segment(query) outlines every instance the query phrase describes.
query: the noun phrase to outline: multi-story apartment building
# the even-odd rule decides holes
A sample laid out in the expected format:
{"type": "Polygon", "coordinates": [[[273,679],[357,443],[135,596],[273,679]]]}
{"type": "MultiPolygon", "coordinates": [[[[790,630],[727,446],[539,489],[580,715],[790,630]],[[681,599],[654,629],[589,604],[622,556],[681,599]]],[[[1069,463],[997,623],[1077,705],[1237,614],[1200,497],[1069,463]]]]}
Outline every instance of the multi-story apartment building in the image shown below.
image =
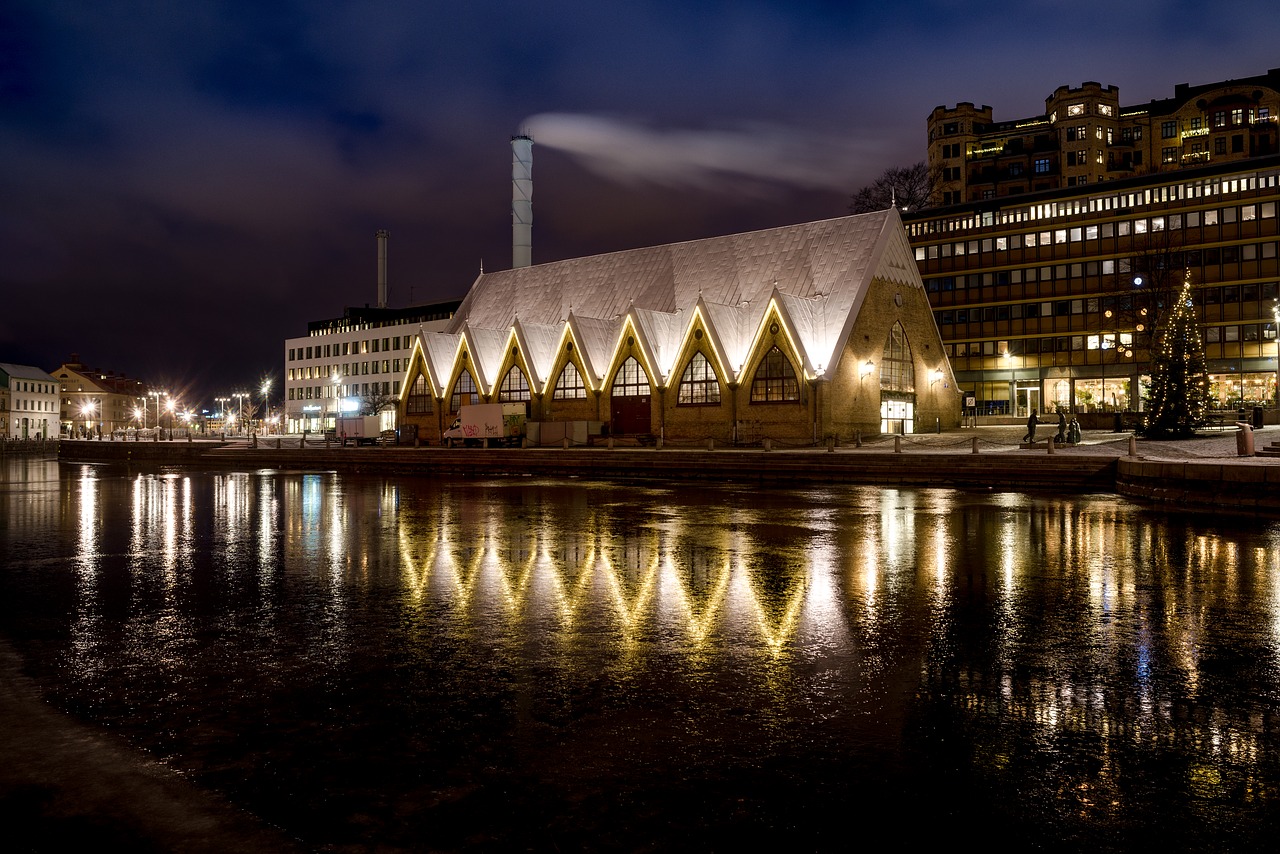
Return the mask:
{"type": "Polygon", "coordinates": [[[58,387],[56,381],[47,373],[36,367],[0,362],[0,440],[21,440],[49,438],[57,435],[58,417],[58,387]]]}
{"type": "Polygon", "coordinates": [[[1279,152],[1277,117],[1280,113],[1280,68],[1260,76],[1195,86],[1177,84],[1173,97],[1135,106],[1121,106],[1118,88],[1087,81],[1079,89],[1061,85],[1045,100],[1045,114],[995,123],[992,108],[964,102],[953,108],[937,106],[928,117],[927,163],[938,177],[937,198],[942,205],[962,204],[1034,192],[1068,188],[1199,165],[1242,161],[1279,152]]]}
{"type": "Polygon", "coordinates": [[[415,339],[420,332],[443,331],[461,302],[449,301],[401,308],[347,308],[341,318],[309,322],[307,336],[285,340],[285,428],[289,433],[318,432],[333,428],[338,412],[359,412],[396,404],[415,339]]]}
{"type": "Polygon", "coordinates": [[[144,426],[147,388],[143,382],[112,370],[93,369],[80,361],[78,354],[73,354],[70,360],[52,371],[61,393],[60,413],[61,431],[65,434],[110,434],[115,431],[144,426]]]}
{"type": "MultiPolygon", "coordinates": [[[[1101,183],[1090,181],[914,212],[903,217],[941,334],[962,390],[976,400],[978,411],[1003,413],[1071,407],[1075,411],[1139,409],[1142,379],[1151,373],[1153,335],[1161,316],[1189,275],[1210,369],[1213,404],[1222,410],[1276,402],[1276,286],[1280,275],[1280,154],[1257,154],[1263,138],[1274,152],[1274,132],[1255,131],[1259,119],[1274,124],[1275,110],[1264,116],[1260,84],[1253,83],[1236,100],[1249,123],[1239,126],[1252,157],[1175,158],[1177,167],[1101,183]]],[[[1227,94],[1209,94],[1204,107],[1210,119],[1227,94]]],[[[1211,129],[1207,140],[1232,139],[1233,131],[1211,129]]]]}

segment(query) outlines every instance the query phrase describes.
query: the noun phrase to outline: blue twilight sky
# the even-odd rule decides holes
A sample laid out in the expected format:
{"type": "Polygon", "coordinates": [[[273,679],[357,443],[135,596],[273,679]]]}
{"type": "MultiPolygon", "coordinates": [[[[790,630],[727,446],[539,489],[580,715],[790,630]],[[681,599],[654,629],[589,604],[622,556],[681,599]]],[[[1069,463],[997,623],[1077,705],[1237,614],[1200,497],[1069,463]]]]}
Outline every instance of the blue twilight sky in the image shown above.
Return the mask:
{"type": "Polygon", "coordinates": [[[934,106],[965,101],[993,105],[996,121],[1040,114],[1054,87],[1091,80],[1120,87],[1122,105],[1172,96],[1174,85],[1257,75],[1280,64],[1280,17],[1273,0],[1204,2],[798,2],[427,2],[0,0],[0,359],[52,368],[77,351],[85,362],[209,397],[274,376],[279,389],[283,338],[305,334],[306,323],[376,300],[376,229],[388,228],[392,306],[463,296],[479,269],[510,266],[510,135],[527,130],[534,136],[534,263],[843,215],[848,194],[887,168],[924,159],[926,117],[934,106]]]}

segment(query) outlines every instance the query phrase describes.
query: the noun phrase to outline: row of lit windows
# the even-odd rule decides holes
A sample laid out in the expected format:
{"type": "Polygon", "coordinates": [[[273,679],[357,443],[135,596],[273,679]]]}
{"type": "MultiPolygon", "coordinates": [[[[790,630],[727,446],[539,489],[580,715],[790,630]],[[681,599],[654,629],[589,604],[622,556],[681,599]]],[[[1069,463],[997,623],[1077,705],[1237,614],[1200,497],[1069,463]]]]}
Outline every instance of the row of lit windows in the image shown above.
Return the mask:
{"type": "Polygon", "coordinates": [[[11,380],[10,391],[15,392],[40,393],[45,394],[54,393],[55,389],[54,384],[49,383],[21,380],[11,380]]]}
{"type": "MultiPolygon", "coordinates": [[[[1077,315],[1094,315],[1107,316],[1107,312],[1128,312],[1133,306],[1131,298],[1127,295],[1040,302],[1021,303],[935,311],[935,317],[940,326],[969,323],[1017,320],[1025,318],[1058,317],[1077,315]]],[[[1254,312],[1270,311],[1277,299],[1278,285],[1274,282],[1250,283],[1196,289],[1195,293],[1197,302],[1203,306],[1241,303],[1252,306],[1254,312]]]]}
{"type": "Polygon", "coordinates": [[[292,348],[288,349],[288,361],[294,361],[383,352],[398,351],[412,346],[412,336],[395,336],[356,341],[292,348]]]}
{"type": "MultiPolygon", "coordinates": [[[[949,343],[944,346],[947,356],[953,358],[1011,356],[1102,350],[1116,350],[1123,353],[1129,351],[1135,345],[1135,335],[1129,332],[1109,333],[1101,333],[1064,336],[1052,336],[949,343]]],[[[1275,323],[1258,324],[1207,325],[1203,330],[1205,344],[1245,342],[1273,342],[1278,338],[1275,323]]]]}
{"type": "Polygon", "coordinates": [[[54,402],[46,400],[32,400],[25,398],[19,398],[15,397],[13,400],[13,411],[35,411],[50,412],[55,411],[54,402]]]}
{"type": "Polygon", "coordinates": [[[333,399],[335,396],[340,398],[351,396],[355,397],[384,396],[398,396],[400,392],[400,380],[366,383],[352,383],[352,384],[292,387],[287,390],[287,400],[333,399]]]}
{"type": "Polygon", "coordinates": [[[308,366],[288,369],[288,381],[316,379],[338,376],[353,376],[393,372],[400,373],[402,364],[401,359],[390,359],[356,362],[340,364],[308,366]]]}
{"type": "MultiPolygon", "coordinates": [[[[926,288],[931,294],[1011,286],[1009,293],[1002,294],[1002,298],[1041,297],[1059,293],[1080,293],[1082,280],[1119,274],[1126,277],[1135,270],[1135,259],[1123,258],[949,276],[932,277],[926,281],[926,288]]],[[[1168,262],[1175,269],[1187,268],[1200,271],[1199,281],[1219,280],[1217,267],[1224,264],[1231,265],[1274,259],[1280,254],[1280,243],[1270,242],[1190,250],[1171,254],[1168,262]]],[[[978,293],[972,299],[989,299],[992,295],[978,293]]],[[[1245,270],[1252,275],[1258,270],[1245,270]]]]}
{"type": "Polygon", "coordinates": [[[1277,207],[1275,202],[1258,203],[1130,220],[1125,220],[1026,233],[915,247],[915,259],[919,261],[1000,251],[1056,245],[1174,230],[1275,218],[1277,207]]]}
{"type": "Polygon", "coordinates": [[[999,211],[986,211],[911,222],[906,225],[909,236],[914,240],[928,235],[1065,217],[1076,217],[1091,213],[1102,213],[1216,196],[1277,188],[1280,172],[1272,170],[1234,178],[1220,177],[1154,187],[1135,191],[1103,193],[1080,198],[1007,208],[999,211]]]}

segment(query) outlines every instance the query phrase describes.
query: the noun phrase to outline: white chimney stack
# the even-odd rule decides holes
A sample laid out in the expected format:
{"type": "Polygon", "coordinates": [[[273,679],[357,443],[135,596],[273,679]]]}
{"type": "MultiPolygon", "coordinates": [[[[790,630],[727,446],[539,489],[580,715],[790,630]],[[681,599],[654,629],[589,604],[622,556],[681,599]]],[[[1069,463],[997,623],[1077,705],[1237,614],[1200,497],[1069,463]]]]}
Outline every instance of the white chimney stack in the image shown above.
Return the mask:
{"type": "Polygon", "coordinates": [[[377,308],[386,308],[388,296],[387,271],[387,241],[389,234],[387,230],[381,229],[376,232],[377,246],[377,308]]]}
{"type": "Polygon", "coordinates": [[[513,268],[527,267],[531,265],[532,194],[532,151],[533,141],[530,136],[522,134],[511,138],[513,160],[512,169],[512,180],[513,268]]]}

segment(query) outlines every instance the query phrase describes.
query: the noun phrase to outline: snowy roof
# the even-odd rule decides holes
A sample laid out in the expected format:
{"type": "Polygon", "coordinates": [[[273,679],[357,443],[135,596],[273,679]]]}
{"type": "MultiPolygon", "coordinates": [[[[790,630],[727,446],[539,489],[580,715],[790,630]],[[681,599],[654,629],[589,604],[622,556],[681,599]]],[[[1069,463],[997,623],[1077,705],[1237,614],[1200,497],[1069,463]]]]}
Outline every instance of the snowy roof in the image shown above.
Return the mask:
{"type": "MultiPolygon", "coordinates": [[[[672,367],[694,312],[700,311],[717,347],[732,367],[742,364],[771,304],[785,319],[809,368],[830,366],[840,352],[873,275],[920,288],[920,280],[896,209],[745,233],[625,251],[480,274],[444,334],[465,334],[480,364],[494,371],[513,327],[539,373],[548,370],[565,323],[578,343],[588,370],[598,380],[608,366],[624,324],[631,323],[654,366],[665,376],[672,367]]],[[[497,378],[485,375],[485,384],[497,378]]]]}

